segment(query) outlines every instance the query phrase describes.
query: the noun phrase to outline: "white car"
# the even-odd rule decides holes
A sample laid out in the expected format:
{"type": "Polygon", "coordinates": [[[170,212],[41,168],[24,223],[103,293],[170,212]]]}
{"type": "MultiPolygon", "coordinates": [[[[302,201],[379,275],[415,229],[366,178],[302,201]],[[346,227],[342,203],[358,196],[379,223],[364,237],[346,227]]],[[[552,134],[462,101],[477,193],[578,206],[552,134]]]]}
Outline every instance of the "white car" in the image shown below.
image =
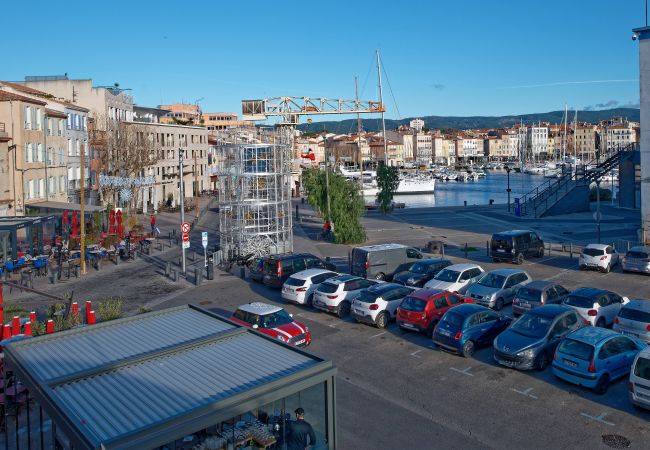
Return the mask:
{"type": "Polygon", "coordinates": [[[606,273],[610,271],[612,267],[619,263],[619,255],[611,245],[603,244],[588,244],[583,250],[579,258],[579,267],[581,270],[590,269],[596,269],[606,273]]]}
{"type": "Polygon", "coordinates": [[[612,325],[622,306],[629,302],[628,297],[623,297],[613,292],[597,288],[589,288],[583,287],[575,290],[568,295],[564,301],[564,304],[571,307],[576,310],[587,323],[593,326],[604,327],[612,325]]]}
{"type": "Polygon", "coordinates": [[[326,269],[314,268],[298,272],[290,276],[283,285],[281,292],[282,298],[288,301],[304,305],[311,305],[312,301],[313,293],[323,281],[340,275],[337,273],[326,269]]]}
{"type": "Polygon", "coordinates": [[[404,297],[413,292],[416,288],[406,287],[397,283],[383,283],[363,290],[352,302],[351,314],[356,321],[371,324],[381,328],[385,328],[391,320],[395,318],[397,308],[401,303],[404,297]]]}
{"type": "Polygon", "coordinates": [[[349,314],[352,302],[362,290],[380,283],[380,281],[367,279],[351,275],[342,275],[322,282],[319,287],[315,290],[313,295],[312,306],[320,310],[333,313],[342,318],[349,314]]]}
{"type": "Polygon", "coordinates": [[[423,288],[432,289],[438,289],[452,292],[463,293],[480,278],[484,271],[479,265],[473,264],[454,264],[443,269],[432,279],[425,284],[423,288]]]}
{"type": "Polygon", "coordinates": [[[631,402],[638,407],[650,410],[650,347],[647,347],[637,354],[631,368],[629,382],[630,391],[629,394],[631,402]]]}

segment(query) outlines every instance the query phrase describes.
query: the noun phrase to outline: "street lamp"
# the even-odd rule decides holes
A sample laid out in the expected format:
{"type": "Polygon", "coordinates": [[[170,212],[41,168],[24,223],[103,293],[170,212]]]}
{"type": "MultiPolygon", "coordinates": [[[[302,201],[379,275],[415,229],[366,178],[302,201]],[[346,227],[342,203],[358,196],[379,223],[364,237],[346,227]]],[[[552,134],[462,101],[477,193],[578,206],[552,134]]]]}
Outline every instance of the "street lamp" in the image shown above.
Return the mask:
{"type": "Polygon", "coordinates": [[[507,196],[508,212],[510,212],[510,195],[511,191],[510,184],[510,174],[511,170],[512,170],[510,166],[506,164],[505,169],[507,173],[507,190],[506,188],[507,196]]]}

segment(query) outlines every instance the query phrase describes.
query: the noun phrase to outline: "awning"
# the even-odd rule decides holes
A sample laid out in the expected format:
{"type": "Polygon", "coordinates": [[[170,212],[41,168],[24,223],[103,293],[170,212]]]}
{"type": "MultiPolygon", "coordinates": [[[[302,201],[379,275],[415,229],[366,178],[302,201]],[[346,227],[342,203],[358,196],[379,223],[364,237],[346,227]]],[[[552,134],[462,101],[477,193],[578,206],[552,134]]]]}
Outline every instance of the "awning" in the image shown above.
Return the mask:
{"type": "MultiPolygon", "coordinates": [[[[51,201],[47,201],[45,202],[29,203],[25,207],[44,209],[54,210],[58,210],[62,211],[64,210],[81,211],[81,205],[76,203],[59,202],[51,201]]],[[[84,207],[86,213],[90,213],[98,211],[100,212],[106,210],[106,208],[102,206],[94,205],[89,205],[85,204],[84,207]]]]}

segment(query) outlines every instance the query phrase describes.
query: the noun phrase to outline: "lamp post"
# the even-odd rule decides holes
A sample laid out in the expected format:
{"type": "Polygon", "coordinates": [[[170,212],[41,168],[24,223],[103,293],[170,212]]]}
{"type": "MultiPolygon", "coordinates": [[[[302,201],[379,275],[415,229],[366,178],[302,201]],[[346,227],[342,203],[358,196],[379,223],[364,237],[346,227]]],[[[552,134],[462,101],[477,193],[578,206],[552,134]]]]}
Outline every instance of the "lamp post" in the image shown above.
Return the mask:
{"type": "Polygon", "coordinates": [[[507,190],[506,188],[507,196],[508,212],[510,212],[510,195],[511,191],[510,184],[510,173],[512,169],[509,165],[505,165],[505,169],[507,174],[507,190]]]}
{"type": "Polygon", "coordinates": [[[600,185],[601,179],[597,177],[596,182],[597,192],[597,209],[596,213],[597,231],[597,241],[600,245],[601,241],[601,223],[600,200],[600,185]]]}

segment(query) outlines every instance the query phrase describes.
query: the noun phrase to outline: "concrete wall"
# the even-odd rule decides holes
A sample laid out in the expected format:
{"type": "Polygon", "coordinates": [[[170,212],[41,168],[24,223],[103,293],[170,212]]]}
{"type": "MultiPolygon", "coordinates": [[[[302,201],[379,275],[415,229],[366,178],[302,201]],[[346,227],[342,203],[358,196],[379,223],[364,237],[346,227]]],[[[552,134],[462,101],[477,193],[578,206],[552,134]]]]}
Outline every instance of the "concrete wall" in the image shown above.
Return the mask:
{"type": "Polygon", "coordinates": [[[641,136],[640,143],[641,181],[641,202],[642,224],[645,236],[646,242],[650,241],[650,28],[638,29],[640,62],[639,66],[640,74],[640,118],[641,136]]]}
{"type": "Polygon", "coordinates": [[[589,193],[589,186],[577,186],[570,191],[561,199],[544,213],[542,217],[557,215],[569,214],[577,212],[584,212],[590,210],[589,193]]]}

